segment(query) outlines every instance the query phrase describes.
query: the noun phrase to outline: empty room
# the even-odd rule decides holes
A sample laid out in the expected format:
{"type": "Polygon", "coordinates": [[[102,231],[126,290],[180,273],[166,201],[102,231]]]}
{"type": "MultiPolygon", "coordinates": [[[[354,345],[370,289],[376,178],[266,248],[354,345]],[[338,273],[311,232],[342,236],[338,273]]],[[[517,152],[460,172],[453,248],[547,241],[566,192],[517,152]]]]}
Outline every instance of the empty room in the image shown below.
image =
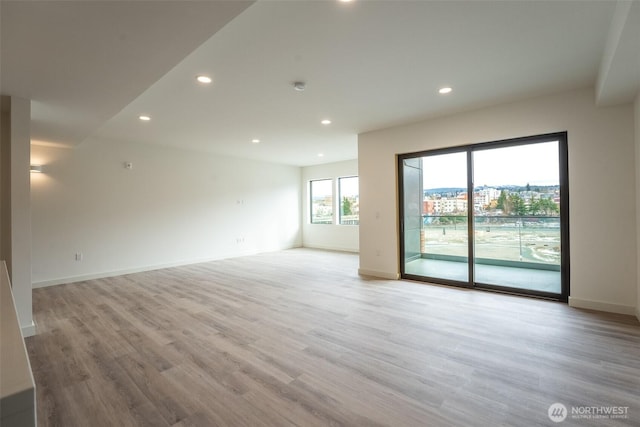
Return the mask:
{"type": "Polygon", "coordinates": [[[461,426],[640,425],[640,0],[550,1],[261,0],[255,1],[0,1],[0,308],[0,426],[461,426]]]}

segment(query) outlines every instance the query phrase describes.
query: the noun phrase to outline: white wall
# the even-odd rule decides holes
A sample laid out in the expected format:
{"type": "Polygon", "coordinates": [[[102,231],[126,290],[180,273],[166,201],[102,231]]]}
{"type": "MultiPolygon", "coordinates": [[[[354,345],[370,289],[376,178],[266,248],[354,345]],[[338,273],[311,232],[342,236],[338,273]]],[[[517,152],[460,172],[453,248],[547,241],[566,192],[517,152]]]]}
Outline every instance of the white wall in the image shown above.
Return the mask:
{"type": "Polygon", "coordinates": [[[33,162],[44,164],[45,173],[32,178],[33,270],[34,286],[42,286],[153,268],[289,248],[301,245],[300,212],[301,184],[301,168],[217,156],[149,145],[89,141],[74,149],[32,145],[33,162]],[[130,171],[124,167],[124,162],[132,162],[133,167],[130,171]],[[76,262],[75,253],[82,253],[83,259],[76,262]]]}
{"type": "MultiPolygon", "coordinates": [[[[337,216],[337,203],[334,207],[334,224],[310,224],[309,199],[309,181],[320,179],[333,179],[335,185],[338,177],[358,176],[358,160],[345,161],[302,168],[302,177],[303,199],[302,208],[303,242],[304,247],[344,251],[359,252],[359,226],[349,225],[336,225],[337,216]]],[[[337,187],[334,187],[334,200],[337,200],[337,187]]]]}
{"type": "Polygon", "coordinates": [[[360,273],[385,277],[397,277],[399,273],[398,255],[396,154],[444,147],[470,144],[568,130],[569,164],[571,280],[570,305],[634,314],[637,289],[637,264],[635,231],[636,226],[633,106],[629,105],[606,108],[595,108],[593,90],[580,90],[503,105],[359,135],[360,214],[360,273]]]}
{"type": "Polygon", "coordinates": [[[639,91],[635,99],[634,108],[635,130],[635,149],[636,179],[636,225],[637,235],[636,250],[638,251],[637,266],[637,291],[636,316],[640,321],[640,93],[639,91]]]}

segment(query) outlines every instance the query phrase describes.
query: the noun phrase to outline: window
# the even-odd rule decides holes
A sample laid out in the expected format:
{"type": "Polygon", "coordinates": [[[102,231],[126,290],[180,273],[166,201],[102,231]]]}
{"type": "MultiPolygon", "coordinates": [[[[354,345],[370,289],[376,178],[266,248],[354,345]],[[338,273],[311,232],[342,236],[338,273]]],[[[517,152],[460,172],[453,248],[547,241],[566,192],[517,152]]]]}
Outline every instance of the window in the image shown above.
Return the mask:
{"type": "Polygon", "coordinates": [[[333,224],[333,179],[323,179],[321,180],[314,180],[310,181],[311,224],[333,224]]]}
{"type": "Polygon", "coordinates": [[[359,225],[359,183],[357,175],[350,177],[338,178],[339,188],[339,199],[340,225],[359,225]]]}

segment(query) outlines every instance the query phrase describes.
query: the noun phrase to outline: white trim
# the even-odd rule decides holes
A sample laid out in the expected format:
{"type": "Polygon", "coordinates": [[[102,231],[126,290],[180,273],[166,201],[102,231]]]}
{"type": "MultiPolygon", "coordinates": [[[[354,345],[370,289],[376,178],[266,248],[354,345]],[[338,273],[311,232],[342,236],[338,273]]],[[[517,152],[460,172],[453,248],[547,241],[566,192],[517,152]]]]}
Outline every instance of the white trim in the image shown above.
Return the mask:
{"type": "Polygon", "coordinates": [[[399,273],[395,273],[385,272],[373,270],[362,269],[358,269],[358,274],[364,276],[368,276],[392,280],[398,280],[400,277],[399,273]]]}
{"type": "Polygon", "coordinates": [[[183,266],[208,262],[240,256],[247,256],[257,254],[252,252],[253,253],[243,253],[219,257],[195,260],[161,264],[139,267],[128,269],[89,274],[36,282],[32,283],[32,288],[40,288],[58,285],[105,278],[130,274],[183,266]]]}
{"type": "Polygon", "coordinates": [[[22,326],[21,325],[21,330],[23,338],[24,338],[36,335],[36,324],[33,320],[30,325],[22,326]]]}
{"type": "Polygon", "coordinates": [[[311,249],[316,249],[330,251],[344,252],[355,253],[359,253],[359,249],[330,246],[316,245],[311,245],[305,244],[301,247],[311,249]]]}
{"type": "Polygon", "coordinates": [[[78,282],[105,278],[143,272],[190,265],[203,263],[238,257],[256,255],[260,253],[293,249],[301,247],[296,245],[295,246],[280,248],[274,248],[270,250],[260,251],[254,251],[250,250],[227,254],[222,256],[198,259],[190,260],[185,260],[174,262],[138,267],[127,269],[88,274],[41,281],[32,283],[32,289],[78,282]]]}
{"type": "Polygon", "coordinates": [[[606,312],[630,315],[636,314],[635,307],[623,305],[589,300],[569,297],[569,306],[577,308],[581,308],[594,310],[606,312]]]}

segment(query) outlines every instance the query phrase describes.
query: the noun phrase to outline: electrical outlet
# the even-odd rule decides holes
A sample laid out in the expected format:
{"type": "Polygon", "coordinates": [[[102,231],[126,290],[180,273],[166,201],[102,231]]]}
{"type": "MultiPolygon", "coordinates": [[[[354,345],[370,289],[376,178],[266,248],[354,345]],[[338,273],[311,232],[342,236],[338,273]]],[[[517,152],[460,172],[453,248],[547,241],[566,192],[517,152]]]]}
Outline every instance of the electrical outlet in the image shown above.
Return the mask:
{"type": "Polygon", "coordinates": [[[76,253],[75,256],[75,260],[78,261],[82,261],[83,259],[83,254],[81,253],[76,253]]]}

